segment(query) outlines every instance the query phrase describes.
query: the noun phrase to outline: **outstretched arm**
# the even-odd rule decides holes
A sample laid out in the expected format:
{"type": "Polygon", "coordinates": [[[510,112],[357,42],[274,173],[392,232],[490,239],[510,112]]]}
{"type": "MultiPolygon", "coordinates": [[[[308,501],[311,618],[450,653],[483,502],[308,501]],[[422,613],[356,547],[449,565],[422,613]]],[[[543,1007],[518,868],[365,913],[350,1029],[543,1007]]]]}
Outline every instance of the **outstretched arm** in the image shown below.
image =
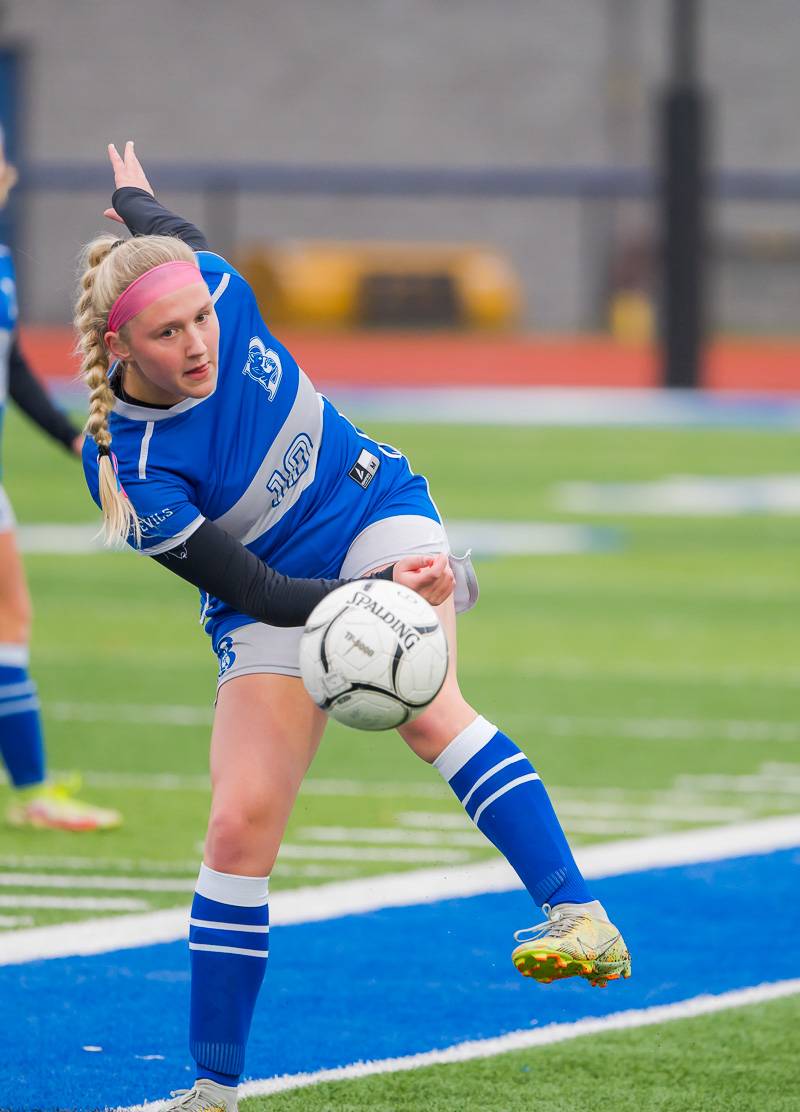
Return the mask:
{"type": "Polygon", "coordinates": [[[195,225],[170,211],[155,199],[153,190],[135,153],[133,141],[128,141],[121,156],[113,144],[109,144],[108,153],[114,172],[116,189],[112,197],[112,207],[104,212],[109,218],[125,224],[133,235],[166,235],[180,238],[195,250],[208,250],[209,246],[205,236],[195,225]]]}
{"type": "Polygon", "coordinates": [[[21,410],[45,432],[69,450],[78,452],[81,441],[81,434],[62,410],[55,406],[47,392],[33,373],[20,349],[17,337],[15,336],[9,353],[8,378],[9,395],[21,410]]]}
{"type": "MultiPolygon", "coordinates": [[[[274,570],[218,526],[206,519],[184,544],[152,558],[174,573],[237,610],[268,624],[285,627],[303,625],[318,601],[348,581],[339,579],[308,579],[288,577],[274,570]]],[[[446,556],[408,556],[378,573],[376,577],[395,581],[418,591],[434,606],[445,600],[453,590],[453,577],[446,556]]]]}

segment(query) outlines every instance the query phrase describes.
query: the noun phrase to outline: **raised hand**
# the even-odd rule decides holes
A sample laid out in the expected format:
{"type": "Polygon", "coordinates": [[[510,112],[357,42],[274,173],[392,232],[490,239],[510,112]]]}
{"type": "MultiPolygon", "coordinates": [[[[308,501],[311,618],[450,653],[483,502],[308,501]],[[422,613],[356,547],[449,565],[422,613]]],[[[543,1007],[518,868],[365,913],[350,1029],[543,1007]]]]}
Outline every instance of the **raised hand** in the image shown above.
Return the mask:
{"type": "Polygon", "coordinates": [[[454,588],[454,578],[446,553],[434,555],[421,555],[404,557],[396,562],[393,575],[394,581],[418,592],[432,605],[439,605],[450,596],[454,588]]]}
{"type": "MultiPolygon", "coordinates": [[[[129,186],[142,189],[154,196],[154,191],[149,182],[134,150],[134,142],[129,140],[124,146],[124,155],[120,155],[114,143],[108,144],[108,155],[114,172],[115,188],[129,186]]],[[[113,208],[108,208],[103,212],[106,217],[120,223],[125,223],[119,215],[113,208]]]]}

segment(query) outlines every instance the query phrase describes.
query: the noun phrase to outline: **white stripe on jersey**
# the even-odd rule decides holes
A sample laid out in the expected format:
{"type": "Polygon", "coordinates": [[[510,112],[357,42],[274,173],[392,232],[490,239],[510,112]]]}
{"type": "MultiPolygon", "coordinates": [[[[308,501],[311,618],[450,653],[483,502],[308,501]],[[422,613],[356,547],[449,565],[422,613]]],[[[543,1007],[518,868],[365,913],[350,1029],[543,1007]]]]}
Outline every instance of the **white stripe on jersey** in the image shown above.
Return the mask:
{"type": "Polygon", "coordinates": [[[146,466],[150,442],[155,425],[154,421],[149,421],[146,426],[141,445],[139,461],[138,474],[140,480],[146,480],[146,466]]]}
{"type": "Polygon", "coordinates": [[[296,396],[290,412],[246,490],[235,504],[219,518],[214,519],[215,523],[246,545],[268,532],[294,506],[302,492],[313,483],[322,434],[322,399],[305,375],[300,370],[296,396]]]}
{"type": "Polygon", "coordinates": [[[229,272],[225,272],[220,282],[214,291],[211,297],[212,305],[215,305],[218,300],[225,291],[230,281],[231,276],[229,272]]]}

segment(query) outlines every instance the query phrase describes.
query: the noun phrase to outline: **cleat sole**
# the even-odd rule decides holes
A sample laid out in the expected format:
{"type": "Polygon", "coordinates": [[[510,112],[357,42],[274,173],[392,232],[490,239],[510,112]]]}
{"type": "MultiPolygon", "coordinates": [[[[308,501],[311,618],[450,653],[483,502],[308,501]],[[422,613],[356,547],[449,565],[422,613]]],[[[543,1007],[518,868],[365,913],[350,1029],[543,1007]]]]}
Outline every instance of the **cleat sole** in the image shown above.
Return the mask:
{"type": "Polygon", "coordinates": [[[607,982],[631,977],[631,968],[630,959],[614,962],[605,962],[576,959],[567,954],[542,949],[515,951],[512,955],[512,961],[519,973],[542,984],[546,984],[576,976],[584,978],[594,987],[607,988],[607,982]]]}

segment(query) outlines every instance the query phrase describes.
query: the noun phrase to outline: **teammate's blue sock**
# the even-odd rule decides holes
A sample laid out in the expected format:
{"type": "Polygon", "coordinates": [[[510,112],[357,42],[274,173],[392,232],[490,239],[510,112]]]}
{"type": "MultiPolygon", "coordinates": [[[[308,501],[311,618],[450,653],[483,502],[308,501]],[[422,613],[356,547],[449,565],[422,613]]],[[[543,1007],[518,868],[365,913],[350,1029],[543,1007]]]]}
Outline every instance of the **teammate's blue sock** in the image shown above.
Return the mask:
{"type": "Polygon", "coordinates": [[[593,899],[577,866],[544,786],[528,760],[515,743],[480,716],[451,742],[433,763],[449,784],[476,825],[508,860],[537,904],[582,903],[593,899]]]}
{"type": "Polygon", "coordinates": [[[268,878],[240,876],[218,872],[203,864],[200,870],[191,912],[189,940],[191,973],[190,1051],[197,1064],[197,1078],[208,1078],[221,1084],[235,1086],[244,1068],[245,1051],[255,1004],[265,972],[269,938],[268,878]]]}
{"type": "Polygon", "coordinates": [[[30,787],[45,780],[45,753],[37,692],[28,672],[28,649],[26,645],[0,643],[0,751],[13,786],[17,788],[30,787]]]}

